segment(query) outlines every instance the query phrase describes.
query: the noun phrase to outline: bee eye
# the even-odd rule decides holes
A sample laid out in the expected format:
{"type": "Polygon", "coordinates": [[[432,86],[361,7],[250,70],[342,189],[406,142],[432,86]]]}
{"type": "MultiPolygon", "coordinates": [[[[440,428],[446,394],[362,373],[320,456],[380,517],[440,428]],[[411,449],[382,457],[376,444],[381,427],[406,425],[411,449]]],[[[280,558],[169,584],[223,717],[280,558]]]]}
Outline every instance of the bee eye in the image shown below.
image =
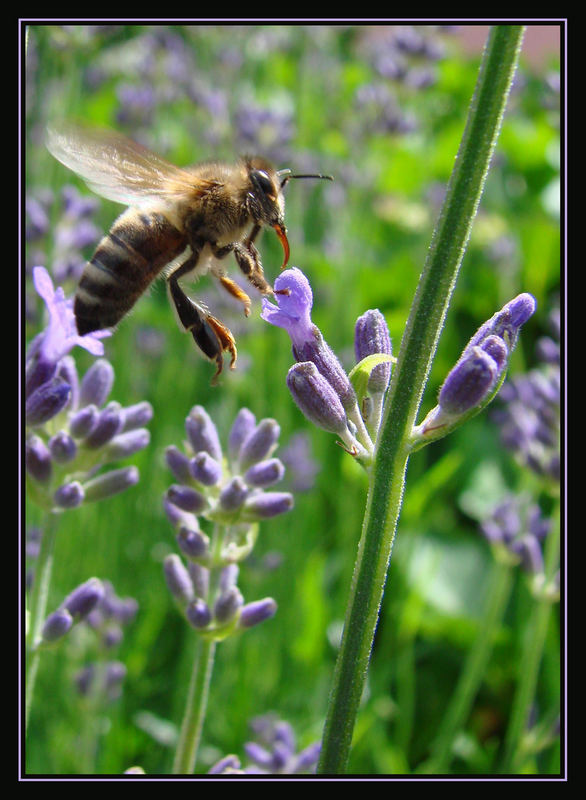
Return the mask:
{"type": "Polygon", "coordinates": [[[256,188],[261,190],[264,194],[269,195],[274,194],[274,186],[267,173],[261,170],[252,170],[250,173],[250,178],[255,187],[256,188]]]}

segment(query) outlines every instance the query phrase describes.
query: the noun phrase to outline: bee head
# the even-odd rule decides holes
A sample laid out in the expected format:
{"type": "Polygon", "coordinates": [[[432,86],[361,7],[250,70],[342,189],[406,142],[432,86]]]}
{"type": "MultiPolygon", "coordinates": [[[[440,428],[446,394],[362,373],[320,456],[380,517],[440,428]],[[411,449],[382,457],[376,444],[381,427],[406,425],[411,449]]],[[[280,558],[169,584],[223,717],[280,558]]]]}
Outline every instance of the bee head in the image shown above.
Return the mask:
{"type": "Polygon", "coordinates": [[[332,176],[317,174],[292,174],[289,169],[275,171],[264,159],[257,158],[247,161],[248,175],[251,187],[249,194],[249,209],[251,214],[257,222],[269,225],[274,228],[281,242],[284,252],[284,261],[282,268],[286,266],[289,256],[289,246],[284,219],[284,210],[285,206],[283,190],[289,180],[299,178],[309,178],[333,180],[332,176]]]}

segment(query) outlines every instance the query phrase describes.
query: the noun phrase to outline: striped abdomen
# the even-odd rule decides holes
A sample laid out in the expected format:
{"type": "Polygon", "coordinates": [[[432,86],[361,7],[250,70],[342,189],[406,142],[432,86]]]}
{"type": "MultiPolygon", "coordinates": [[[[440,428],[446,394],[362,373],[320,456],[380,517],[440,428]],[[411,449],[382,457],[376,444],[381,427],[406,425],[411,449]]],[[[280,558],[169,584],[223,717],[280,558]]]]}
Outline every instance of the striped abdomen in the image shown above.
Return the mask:
{"type": "Polygon", "coordinates": [[[118,218],[107,235],[100,242],[92,258],[86,265],[75,296],[74,309],[78,331],[80,335],[116,325],[131,308],[162,269],[186,248],[186,237],[160,213],[142,213],[130,208],[118,218]]]}

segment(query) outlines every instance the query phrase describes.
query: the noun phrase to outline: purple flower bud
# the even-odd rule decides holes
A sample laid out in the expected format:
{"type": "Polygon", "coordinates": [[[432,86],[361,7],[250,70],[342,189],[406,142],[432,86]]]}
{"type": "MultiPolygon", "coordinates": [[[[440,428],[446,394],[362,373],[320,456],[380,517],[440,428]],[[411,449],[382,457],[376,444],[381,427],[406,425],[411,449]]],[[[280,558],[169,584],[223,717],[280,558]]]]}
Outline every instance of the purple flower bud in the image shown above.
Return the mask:
{"type": "Polygon", "coordinates": [[[73,460],[77,453],[77,445],[70,435],[64,431],[61,431],[49,440],[49,448],[51,456],[56,463],[63,464],[67,463],[73,460]]]}
{"type": "Polygon", "coordinates": [[[110,471],[89,481],[84,484],[85,496],[85,502],[92,502],[112,496],[119,493],[136,484],[139,479],[139,470],[134,466],[130,466],[125,468],[110,471]]]}
{"type": "Polygon", "coordinates": [[[53,500],[56,506],[63,509],[70,509],[78,507],[83,503],[85,495],[82,485],[77,480],[69,483],[64,484],[55,491],[53,500]]]}
{"type": "Polygon", "coordinates": [[[313,767],[317,764],[321,750],[321,742],[317,741],[309,745],[296,755],[294,770],[297,773],[305,771],[313,767]]]}
{"type": "Polygon", "coordinates": [[[41,425],[56,416],[68,404],[70,393],[70,386],[58,377],[53,380],[40,386],[27,398],[25,409],[26,424],[30,426],[41,425]]]}
{"type": "Polygon", "coordinates": [[[184,511],[170,501],[166,495],[163,497],[163,505],[165,513],[170,523],[177,529],[182,525],[189,529],[197,530],[199,526],[196,517],[192,513],[184,511]]]}
{"type": "Polygon", "coordinates": [[[189,558],[203,558],[208,554],[209,538],[199,530],[194,530],[183,526],[180,529],[177,535],[177,542],[180,549],[185,556],[189,558]]]}
{"type": "Polygon", "coordinates": [[[211,623],[212,616],[211,612],[206,602],[202,598],[197,598],[188,604],[185,610],[186,616],[191,625],[195,628],[200,629],[206,628],[211,623]]]}
{"type": "Polygon", "coordinates": [[[219,504],[222,510],[229,512],[237,510],[243,503],[248,493],[248,488],[240,477],[236,475],[222,490],[219,499],[219,504]]]}
{"type": "MultiPolygon", "coordinates": [[[[356,322],[355,329],[355,352],[357,363],[371,354],[383,354],[392,355],[392,349],[389,331],[384,317],[378,309],[366,311],[356,322]]],[[[369,390],[374,393],[383,393],[388,385],[391,373],[391,362],[376,366],[371,373],[368,384],[369,390]]]]}
{"type": "Polygon", "coordinates": [[[233,424],[229,435],[228,446],[229,459],[234,463],[238,461],[241,447],[244,441],[250,436],[256,425],[255,415],[248,408],[242,408],[238,413],[233,424]]]}
{"type": "Polygon", "coordinates": [[[214,618],[221,624],[229,622],[235,615],[243,605],[243,597],[240,591],[236,586],[232,586],[231,588],[221,594],[214,605],[214,618]]]}
{"type": "Polygon", "coordinates": [[[338,396],[345,411],[351,411],[356,405],[356,395],[349,378],[338,359],[324,339],[317,327],[313,326],[312,336],[302,344],[293,348],[293,352],[297,362],[313,362],[320,374],[326,379],[338,396]]]}
{"type": "Polygon", "coordinates": [[[221,570],[220,575],[219,587],[222,593],[236,585],[239,573],[239,566],[235,563],[230,563],[221,570]]]}
{"type": "Polygon", "coordinates": [[[231,754],[224,757],[217,762],[209,769],[207,774],[229,774],[240,770],[241,764],[237,756],[231,754]]]}
{"type": "Polygon", "coordinates": [[[209,570],[196,562],[190,561],[188,564],[188,568],[193,584],[195,593],[197,597],[206,598],[208,594],[209,582],[209,570]]]}
{"type": "Polygon", "coordinates": [[[355,393],[349,379],[336,356],[324,340],[318,328],[312,324],[310,315],[313,299],[310,285],[304,274],[296,267],[283,272],[276,280],[274,285],[278,307],[263,297],[261,318],[274,325],[285,328],[290,336],[296,361],[301,362],[312,361],[318,370],[331,385],[341,401],[344,408],[348,410],[354,407],[356,400],[355,393]]]}
{"type": "Polygon", "coordinates": [[[119,661],[112,661],[107,664],[105,679],[105,688],[111,694],[113,690],[117,690],[127,674],[127,670],[124,664],[119,661]]]}
{"type": "Polygon", "coordinates": [[[216,461],[221,462],[222,456],[222,452],[216,427],[208,414],[202,406],[194,406],[191,411],[186,420],[185,426],[188,437],[194,453],[202,451],[208,452],[216,461]]]}
{"type": "Polygon", "coordinates": [[[268,597],[261,600],[249,603],[243,606],[238,623],[240,628],[250,628],[274,616],[277,610],[277,604],[273,598],[268,597]]]}
{"type": "Polygon", "coordinates": [[[71,435],[78,439],[82,439],[86,437],[92,432],[98,422],[99,412],[96,406],[92,405],[88,405],[74,414],[71,418],[69,427],[71,435]]]}
{"type": "Polygon", "coordinates": [[[494,360],[497,365],[499,374],[506,365],[509,352],[504,340],[499,337],[494,335],[490,335],[480,343],[480,348],[488,354],[494,360]]]}
{"type": "Polygon", "coordinates": [[[69,404],[71,409],[77,409],[79,402],[79,379],[74,358],[70,355],[66,355],[59,362],[57,370],[57,375],[65,381],[71,387],[69,404]]]}
{"type": "Polygon", "coordinates": [[[101,640],[104,647],[108,649],[112,649],[120,644],[123,638],[123,632],[121,627],[116,624],[109,623],[108,627],[102,632],[101,640]]]}
{"type": "Polygon", "coordinates": [[[347,420],[345,411],[338,396],[329,383],[321,374],[313,362],[297,363],[291,367],[287,376],[287,384],[295,402],[309,421],[328,432],[335,433],[344,438],[347,434],[347,420]]]}
{"type": "Polygon", "coordinates": [[[71,628],[73,624],[73,619],[70,613],[65,609],[59,609],[47,617],[43,625],[41,633],[41,637],[44,642],[53,642],[63,637],[71,628]]]}
{"type": "Polygon", "coordinates": [[[96,676],[96,667],[95,662],[87,665],[78,671],[75,676],[75,682],[78,692],[83,696],[88,695],[91,689],[96,676]]]}
{"type": "Polygon", "coordinates": [[[150,441],[150,432],[146,429],[142,428],[124,432],[114,437],[106,446],[106,458],[112,461],[124,459],[142,450],[147,447],[150,441]]]}
{"type": "Polygon", "coordinates": [[[48,483],[52,474],[52,468],[50,452],[40,437],[35,435],[31,435],[27,439],[25,447],[25,462],[27,471],[32,478],[41,483],[48,483]]]}
{"type": "Polygon", "coordinates": [[[464,353],[469,348],[480,345],[487,337],[493,334],[504,340],[510,352],[515,345],[520,327],[529,319],[536,309],[536,300],[529,294],[523,293],[512,300],[479,328],[470,340],[464,353]]]}
{"type": "Polygon", "coordinates": [[[248,757],[256,763],[261,768],[269,769],[273,767],[273,754],[267,750],[256,742],[248,742],[244,744],[244,749],[248,757]]]}
{"type": "Polygon", "coordinates": [[[142,428],[150,422],[153,416],[153,409],[151,403],[144,401],[122,409],[123,423],[122,432],[126,432],[142,428]]]}
{"type": "Polygon", "coordinates": [[[440,410],[451,416],[458,416],[478,405],[490,392],[494,387],[498,371],[497,364],[491,356],[478,347],[467,350],[467,355],[454,367],[447,377],[440,391],[439,400],[440,410]]]}
{"type": "Polygon", "coordinates": [[[203,451],[196,454],[189,464],[190,473],[194,479],[205,486],[213,486],[220,482],[222,475],[222,468],[220,464],[206,452],[203,451]]]}
{"type": "Polygon", "coordinates": [[[277,445],[278,440],[280,433],[280,427],[275,419],[263,419],[243,443],[241,447],[239,460],[242,470],[255,463],[268,457],[277,445]]]}
{"type": "Polygon", "coordinates": [[[42,346],[45,337],[45,333],[41,333],[30,343],[27,353],[25,371],[25,398],[30,397],[34,391],[51,380],[56,375],[57,367],[57,361],[45,357],[42,346]]]}
{"type": "Polygon", "coordinates": [[[255,521],[270,518],[286,512],[292,509],[294,504],[293,496],[289,493],[285,492],[263,492],[248,499],[245,503],[243,513],[243,517],[249,521],[255,521]]]}
{"type": "Polygon", "coordinates": [[[114,378],[114,370],[111,364],[105,359],[97,359],[88,370],[85,374],[81,382],[79,403],[81,407],[91,404],[101,407],[106,401],[112,389],[114,378]]]}
{"type": "Polygon", "coordinates": [[[71,592],[63,602],[63,607],[75,618],[81,619],[88,614],[98,603],[104,595],[104,587],[101,581],[97,578],[90,578],[71,592]]]}
{"type": "Polygon", "coordinates": [[[182,510],[196,514],[200,513],[207,508],[208,504],[206,497],[192,487],[180,485],[172,485],[167,491],[167,496],[168,500],[182,510]]]}
{"type": "Polygon", "coordinates": [[[164,573],[167,586],[173,597],[182,605],[186,605],[194,600],[194,590],[190,575],[179,556],[175,554],[170,554],[164,560],[164,573]]]}
{"type": "Polygon", "coordinates": [[[175,446],[173,445],[166,448],[165,457],[167,465],[179,483],[186,484],[190,482],[191,478],[190,463],[190,459],[175,446]]]}
{"type": "Polygon", "coordinates": [[[266,488],[280,481],[283,477],[285,473],[285,469],[281,461],[276,458],[272,458],[253,464],[246,472],[244,476],[245,482],[250,486],[258,488],[266,488]]]}
{"type": "Polygon", "coordinates": [[[98,449],[102,447],[121,431],[123,424],[123,415],[120,405],[116,403],[110,403],[107,407],[100,411],[95,425],[92,431],[84,440],[83,445],[90,449],[98,449]]]}
{"type": "Polygon", "coordinates": [[[523,569],[532,574],[542,574],[544,571],[544,560],[541,546],[538,540],[535,536],[528,534],[516,542],[511,548],[519,553],[523,569]]]}

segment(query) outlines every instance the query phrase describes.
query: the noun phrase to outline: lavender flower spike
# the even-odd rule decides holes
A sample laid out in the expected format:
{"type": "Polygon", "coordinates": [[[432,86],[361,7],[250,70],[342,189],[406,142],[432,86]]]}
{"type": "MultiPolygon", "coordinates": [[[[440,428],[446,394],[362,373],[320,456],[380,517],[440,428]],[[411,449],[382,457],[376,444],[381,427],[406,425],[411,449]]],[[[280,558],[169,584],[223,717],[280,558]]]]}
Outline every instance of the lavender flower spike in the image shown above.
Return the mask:
{"type": "Polygon", "coordinates": [[[262,301],[263,305],[261,316],[264,320],[287,330],[291,339],[295,359],[299,362],[310,361],[314,363],[319,371],[337,393],[347,413],[352,413],[356,406],[356,396],[349,379],[336,356],[327,344],[318,328],[311,321],[310,314],[313,302],[313,294],[306,276],[296,267],[282,273],[275,281],[275,291],[279,307],[277,308],[264,297],[262,301]]]}
{"type": "Polygon", "coordinates": [[[349,378],[336,356],[324,339],[320,331],[311,321],[310,315],[313,301],[313,295],[309,282],[303,273],[295,267],[282,273],[275,281],[275,294],[279,307],[264,298],[261,316],[264,320],[287,330],[292,342],[293,355],[298,363],[309,362],[315,365],[316,369],[337,396],[346,415],[356,429],[365,451],[372,451],[372,443],[359,410],[355,391],[349,378]]]}
{"type": "Polygon", "coordinates": [[[510,354],[516,342],[520,328],[535,311],[535,300],[531,295],[524,293],[513,299],[481,326],[468,343],[458,361],[446,378],[440,391],[438,404],[414,430],[413,442],[416,446],[425,439],[437,438],[437,432],[441,430],[443,435],[472,414],[478,412],[494,397],[502,382],[508,365],[510,354]]]}

